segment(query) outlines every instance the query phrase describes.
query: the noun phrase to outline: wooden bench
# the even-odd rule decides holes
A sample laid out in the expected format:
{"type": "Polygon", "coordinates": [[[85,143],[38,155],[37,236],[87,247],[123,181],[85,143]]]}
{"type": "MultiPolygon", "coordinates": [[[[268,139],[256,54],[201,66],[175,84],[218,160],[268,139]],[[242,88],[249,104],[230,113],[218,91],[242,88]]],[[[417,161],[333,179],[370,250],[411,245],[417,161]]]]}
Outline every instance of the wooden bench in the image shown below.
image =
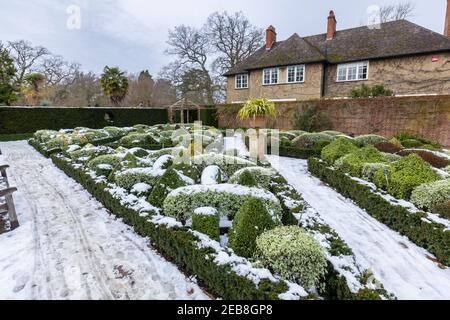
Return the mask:
{"type": "Polygon", "coordinates": [[[10,188],[7,176],[6,171],[9,167],[8,165],[2,165],[0,168],[0,182],[4,185],[6,185],[6,189],[0,190],[0,198],[5,198],[5,203],[0,203],[0,214],[8,213],[11,227],[12,231],[13,230],[20,226],[19,224],[14,204],[13,199],[13,193],[17,191],[17,188],[10,188]]]}
{"type": "Polygon", "coordinates": [[[8,165],[3,165],[1,166],[0,167],[0,182],[1,182],[5,183],[7,188],[9,187],[8,179],[7,178],[6,169],[10,168],[9,167],[8,165]]]}
{"type": "Polygon", "coordinates": [[[0,214],[7,213],[8,213],[11,227],[11,231],[19,227],[19,224],[13,200],[12,194],[17,191],[17,188],[6,188],[8,189],[0,190],[0,197],[4,197],[6,202],[5,203],[0,205],[0,214]]]}

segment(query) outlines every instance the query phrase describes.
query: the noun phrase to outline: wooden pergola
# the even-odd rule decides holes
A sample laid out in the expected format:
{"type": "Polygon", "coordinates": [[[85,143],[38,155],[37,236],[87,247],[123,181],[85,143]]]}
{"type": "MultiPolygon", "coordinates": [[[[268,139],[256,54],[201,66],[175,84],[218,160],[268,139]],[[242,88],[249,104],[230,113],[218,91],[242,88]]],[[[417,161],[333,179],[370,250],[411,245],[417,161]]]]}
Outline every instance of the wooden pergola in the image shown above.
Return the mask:
{"type": "Polygon", "coordinates": [[[174,104],[168,107],[168,114],[170,123],[174,123],[174,115],[176,111],[181,111],[181,122],[182,124],[187,123],[189,123],[190,113],[191,112],[197,112],[199,121],[201,118],[201,110],[205,110],[205,107],[197,104],[185,98],[183,98],[174,104]],[[185,111],[187,114],[186,121],[185,123],[185,111]]]}

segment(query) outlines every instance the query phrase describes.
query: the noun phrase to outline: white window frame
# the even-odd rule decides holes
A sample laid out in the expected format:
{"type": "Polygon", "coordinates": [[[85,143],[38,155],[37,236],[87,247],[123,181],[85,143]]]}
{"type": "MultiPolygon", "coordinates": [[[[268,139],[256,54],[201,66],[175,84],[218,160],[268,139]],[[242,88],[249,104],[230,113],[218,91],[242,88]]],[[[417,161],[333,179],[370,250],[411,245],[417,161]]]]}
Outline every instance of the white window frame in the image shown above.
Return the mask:
{"type": "Polygon", "coordinates": [[[286,70],[286,83],[291,84],[300,83],[304,83],[305,81],[306,72],[306,68],[304,64],[302,65],[292,65],[287,67],[286,70]],[[294,71],[294,77],[295,81],[289,81],[289,71],[291,68],[295,68],[294,71]],[[302,70],[302,76],[303,76],[301,81],[298,81],[296,80],[298,75],[299,75],[301,68],[302,70]]]}
{"type": "Polygon", "coordinates": [[[364,61],[360,62],[343,64],[339,64],[337,67],[337,71],[336,82],[350,82],[361,81],[365,81],[369,79],[369,73],[370,65],[369,61],[364,61]],[[365,78],[361,78],[359,77],[361,69],[365,67],[367,67],[367,71],[366,76],[365,78]],[[351,70],[353,69],[356,68],[356,79],[349,79],[350,71],[351,70]],[[341,80],[340,77],[340,71],[344,69],[345,67],[345,80],[341,80]]]}
{"type": "Polygon", "coordinates": [[[235,89],[239,89],[237,90],[244,89],[248,89],[249,87],[249,74],[237,74],[235,77],[235,89]],[[241,83],[240,87],[238,84],[238,83],[238,78],[241,78],[240,84],[241,83]],[[245,80],[246,86],[244,86],[244,79],[245,77],[245,80]]]}
{"type": "Polygon", "coordinates": [[[265,68],[267,69],[263,69],[262,80],[262,84],[265,86],[276,85],[280,83],[280,69],[278,68],[265,68]],[[267,71],[269,72],[270,82],[268,83],[265,82],[265,76],[267,71]],[[273,82],[273,75],[276,70],[277,78],[277,82],[273,82]]]}

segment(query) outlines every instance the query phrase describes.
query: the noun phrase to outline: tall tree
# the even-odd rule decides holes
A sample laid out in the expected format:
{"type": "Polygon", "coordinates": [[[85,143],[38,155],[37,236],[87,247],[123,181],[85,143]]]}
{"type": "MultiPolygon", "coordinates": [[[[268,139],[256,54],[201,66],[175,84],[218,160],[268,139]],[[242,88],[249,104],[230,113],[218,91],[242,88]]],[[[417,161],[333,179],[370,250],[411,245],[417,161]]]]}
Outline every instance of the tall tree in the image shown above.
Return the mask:
{"type": "Polygon", "coordinates": [[[10,57],[9,52],[3,45],[0,41],[0,105],[3,104],[9,105],[13,102],[17,100],[16,89],[14,86],[14,80],[17,71],[14,65],[13,59],[10,57]]]}
{"type": "Polygon", "coordinates": [[[129,77],[130,86],[128,94],[125,100],[125,104],[131,106],[135,106],[148,107],[152,106],[153,102],[153,94],[155,83],[151,75],[148,70],[144,70],[138,75],[134,75],[129,77]]]}
{"type": "Polygon", "coordinates": [[[222,74],[232,68],[245,59],[262,46],[263,42],[264,33],[263,29],[256,27],[246,18],[242,12],[237,12],[233,14],[226,12],[216,12],[209,17],[205,26],[207,34],[215,51],[219,56],[214,62],[214,67],[218,72],[222,74]]]}
{"type": "Polygon", "coordinates": [[[382,23],[387,22],[399,20],[406,19],[412,16],[413,12],[414,12],[415,6],[412,2],[404,2],[394,5],[390,5],[384,6],[380,8],[380,20],[382,23]]]}
{"type": "Polygon", "coordinates": [[[127,94],[129,86],[128,78],[126,77],[125,73],[118,68],[111,68],[106,66],[102,75],[100,79],[101,86],[105,95],[109,97],[111,102],[114,106],[118,106],[125,98],[127,94]]]}
{"type": "Polygon", "coordinates": [[[176,56],[176,61],[164,68],[162,74],[170,75],[164,79],[170,79],[177,88],[179,96],[186,92],[184,87],[191,87],[190,83],[186,86],[181,85],[184,80],[195,78],[201,79],[202,92],[206,93],[205,104],[212,104],[223,99],[224,82],[221,76],[226,70],[233,67],[251,54],[262,45],[263,34],[262,30],[252,25],[241,12],[230,14],[224,12],[211,15],[203,27],[199,29],[182,25],[169,32],[168,49],[167,54],[176,56]]]}
{"type": "Polygon", "coordinates": [[[209,70],[208,57],[211,52],[210,42],[204,30],[200,30],[192,27],[182,25],[169,32],[169,38],[168,42],[169,48],[167,51],[168,54],[176,56],[179,60],[179,64],[187,68],[200,70],[202,73],[205,80],[205,86],[207,90],[207,100],[208,104],[214,104],[213,82],[209,70]]]}
{"type": "Polygon", "coordinates": [[[12,57],[18,70],[16,78],[16,84],[19,88],[24,84],[25,76],[29,73],[37,71],[37,66],[40,60],[44,57],[50,55],[50,52],[45,48],[41,46],[34,47],[31,43],[23,40],[8,42],[12,57]]]}

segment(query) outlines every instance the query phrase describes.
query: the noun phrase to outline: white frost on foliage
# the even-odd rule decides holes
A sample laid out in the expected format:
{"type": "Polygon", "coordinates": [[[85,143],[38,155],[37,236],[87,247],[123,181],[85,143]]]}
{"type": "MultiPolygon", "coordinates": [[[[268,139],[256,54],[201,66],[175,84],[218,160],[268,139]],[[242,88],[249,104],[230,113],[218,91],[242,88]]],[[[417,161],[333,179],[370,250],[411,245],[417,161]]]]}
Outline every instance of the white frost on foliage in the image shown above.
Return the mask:
{"type": "Polygon", "coordinates": [[[194,214],[196,215],[207,216],[214,216],[218,214],[218,212],[215,208],[209,207],[202,207],[194,210],[194,214]]]}
{"type": "Polygon", "coordinates": [[[268,200],[279,204],[279,200],[271,193],[265,190],[258,188],[229,184],[222,184],[218,185],[208,185],[210,186],[202,185],[198,185],[183,187],[172,191],[167,197],[174,197],[183,194],[191,194],[209,192],[223,192],[241,196],[246,195],[251,196],[256,198],[268,200]]]}
{"type": "Polygon", "coordinates": [[[148,192],[151,188],[152,187],[148,184],[144,183],[137,183],[139,184],[134,185],[131,191],[132,193],[136,193],[140,194],[148,192]]]}
{"type": "Polygon", "coordinates": [[[157,216],[153,216],[149,221],[154,224],[156,225],[165,226],[169,228],[181,228],[183,227],[182,223],[173,218],[160,215],[155,215],[157,216]]]}
{"type": "Polygon", "coordinates": [[[279,295],[279,299],[281,300],[290,301],[297,301],[304,297],[308,296],[308,293],[304,290],[305,289],[297,284],[291,282],[285,281],[289,288],[289,290],[288,291],[284,293],[279,295]]]}
{"type": "Polygon", "coordinates": [[[206,167],[203,171],[201,178],[201,184],[204,185],[215,185],[219,183],[220,183],[219,179],[221,171],[219,167],[214,165],[213,165],[206,167]]]}
{"type": "Polygon", "coordinates": [[[170,161],[174,159],[175,158],[171,155],[164,155],[162,156],[156,160],[153,166],[153,170],[158,173],[162,172],[161,176],[162,175],[164,170],[163,167],[170,161]]]}

